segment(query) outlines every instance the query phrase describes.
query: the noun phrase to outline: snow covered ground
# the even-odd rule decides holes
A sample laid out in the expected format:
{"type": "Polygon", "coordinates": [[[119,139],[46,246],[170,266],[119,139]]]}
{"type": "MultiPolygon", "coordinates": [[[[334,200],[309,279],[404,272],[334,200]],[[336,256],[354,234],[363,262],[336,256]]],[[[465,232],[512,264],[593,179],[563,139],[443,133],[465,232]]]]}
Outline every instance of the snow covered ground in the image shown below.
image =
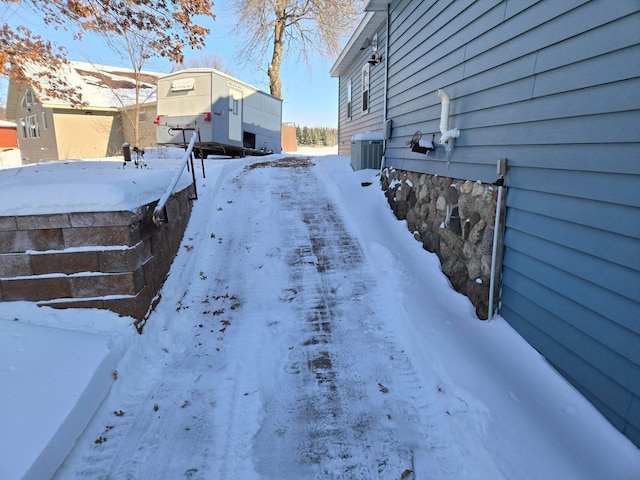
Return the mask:
{"type": "Polygon", "coordinates": [[[499,317],[487,323],[478,320],[468,299],[452,290],[435,256],[421,249],[403,223],[395,219],[377,185],[376,170],[352,172],[348,157],[334,155],[336,151],[300,150],[295,161],[279,162],[288,155],[206,162],[206,179],[197,168],[199,198],[159,302],[142,335],[137,335],[130,320],[105,311],[41,309],[27,302],[0,303],[0,479],[21,478],[10,472],[28,472],[28,478],[48,478],[71,450],[54,479],[400,479],[640,479],[640,451],[618,432],[499,317]],[[23,432],[31,432],[31,445],[18,444],[23,432]]]}

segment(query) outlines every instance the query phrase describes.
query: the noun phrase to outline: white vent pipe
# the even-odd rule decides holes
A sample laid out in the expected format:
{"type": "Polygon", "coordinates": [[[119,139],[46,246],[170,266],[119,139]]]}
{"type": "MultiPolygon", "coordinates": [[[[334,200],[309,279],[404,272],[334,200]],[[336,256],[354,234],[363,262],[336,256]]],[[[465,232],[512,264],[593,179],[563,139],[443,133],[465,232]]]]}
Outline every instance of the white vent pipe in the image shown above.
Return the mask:
{"type": "Polygon", "coordinates": [[[446,144],[450,139],[459,138],[460,132],[458,128],[449,129],[448,121],[449,119],[450,97],[444,90],[438,89],[436,93],[441,100],[441,112],[440,127],[441,136],[439,143],[442,145],[446,144]]]}

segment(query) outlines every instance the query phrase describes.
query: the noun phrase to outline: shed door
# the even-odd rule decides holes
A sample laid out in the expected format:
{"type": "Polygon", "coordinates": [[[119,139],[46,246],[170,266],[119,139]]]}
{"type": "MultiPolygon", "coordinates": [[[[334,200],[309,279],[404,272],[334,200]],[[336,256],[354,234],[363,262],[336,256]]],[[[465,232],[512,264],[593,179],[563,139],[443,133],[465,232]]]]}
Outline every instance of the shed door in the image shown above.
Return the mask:
{"type": "Polygon", "coordinates": [[[229,140],[242,141],[242,91],[234,88],[230,86],[229,93],[229,140]]]}

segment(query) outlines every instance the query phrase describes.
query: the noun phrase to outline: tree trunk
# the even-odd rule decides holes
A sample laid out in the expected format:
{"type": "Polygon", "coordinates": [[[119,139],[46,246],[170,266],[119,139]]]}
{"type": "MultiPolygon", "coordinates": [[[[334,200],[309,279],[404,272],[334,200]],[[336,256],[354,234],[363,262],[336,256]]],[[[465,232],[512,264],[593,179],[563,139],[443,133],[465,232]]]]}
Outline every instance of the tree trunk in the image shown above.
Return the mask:
{"type": "Polygon", "coordinates": [[[282,83],[280,77],[280,69],[282,61],[284,44],[284,37],[287,17],[286,16],[286,10],[287,0],[277,0],[275,13],[276,19],[275,23],[273,51],[272,60],[268,70],[270,89],[270,94],[276,97],[282,98],[282,83]]]}

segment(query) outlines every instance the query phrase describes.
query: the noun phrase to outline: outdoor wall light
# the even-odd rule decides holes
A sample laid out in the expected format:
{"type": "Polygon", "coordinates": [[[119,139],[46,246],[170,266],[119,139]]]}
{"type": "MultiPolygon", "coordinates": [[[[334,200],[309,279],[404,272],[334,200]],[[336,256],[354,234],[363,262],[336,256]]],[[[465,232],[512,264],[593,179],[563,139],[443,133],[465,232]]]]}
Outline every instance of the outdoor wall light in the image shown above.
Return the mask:
{"type": "Polygon", "coordinates": [[[377,53],[373,53],[368,61],[369,64],[373,66],[375,66],[379,64],[382,60],[382,57],[377,53]]]}

